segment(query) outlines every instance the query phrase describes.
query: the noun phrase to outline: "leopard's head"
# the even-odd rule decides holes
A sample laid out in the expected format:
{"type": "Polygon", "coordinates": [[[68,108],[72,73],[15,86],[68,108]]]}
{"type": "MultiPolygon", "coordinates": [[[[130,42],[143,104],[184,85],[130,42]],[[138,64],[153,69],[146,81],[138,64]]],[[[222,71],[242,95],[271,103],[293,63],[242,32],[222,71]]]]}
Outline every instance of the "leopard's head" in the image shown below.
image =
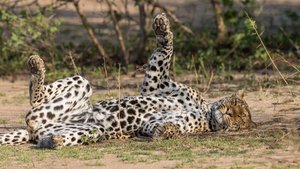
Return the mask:
{"type": "Polygon", "coordinates": [[[248,104],[247,103],[244,99],[244,94],[245,96],[244,90],[241,90],[227,98],[228,100],[227,105],[226,103],[223,109],[224,110],[221,110],[224,115],[224,120],[229,128],[226,129],[231,130],[253,129],[257,127],[256,123],[252,121],[252,119],[248,104]]]}

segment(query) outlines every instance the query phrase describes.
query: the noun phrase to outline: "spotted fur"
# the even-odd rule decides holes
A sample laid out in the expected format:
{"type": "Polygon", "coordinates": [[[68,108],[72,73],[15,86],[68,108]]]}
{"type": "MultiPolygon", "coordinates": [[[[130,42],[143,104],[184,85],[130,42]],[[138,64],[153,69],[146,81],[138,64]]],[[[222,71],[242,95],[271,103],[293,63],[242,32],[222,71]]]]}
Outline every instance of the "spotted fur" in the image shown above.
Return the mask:
{"type": "Polygon", "coordinates": [[[31,74],[30,85],[30,101],[32,108],[27,114],[25,118],[28,129],[0,135],[0,144],[10,144],[12,145],[25,143],[30,140],[37,143],[37,146],[41,148],[60,148],[66,146],[71,146],[111,139],[118,139],[126,137],[145,136],[155,139],[166,138],[172,138],[182,134],[193,134],[211,131],[225,130],[238,125],[238,129],[249,128],[252,122],[250,112],[247,104],[239,94],[233,95],[212,103],[207,103],[201,96],[199,92],[185,85],[172,81],[169,76],[170,62],[173,50],[173,35],[170,29],[170,24],[164,13],[155,17],[153,27],[156,37],[157,48],[152,55],[148,63],[148,67],[141,90],[141,95],[137,96],[130,96],[119,99],[106,100],[100,101],[92,105],[89,101],[92,94],[92,90],[88,81],[80,76],[75,76],[62,79],[48,85],[44,85],[45,69],[44,62],[39,56],[35,55],[30,57],[28,62],[31,74]]]}

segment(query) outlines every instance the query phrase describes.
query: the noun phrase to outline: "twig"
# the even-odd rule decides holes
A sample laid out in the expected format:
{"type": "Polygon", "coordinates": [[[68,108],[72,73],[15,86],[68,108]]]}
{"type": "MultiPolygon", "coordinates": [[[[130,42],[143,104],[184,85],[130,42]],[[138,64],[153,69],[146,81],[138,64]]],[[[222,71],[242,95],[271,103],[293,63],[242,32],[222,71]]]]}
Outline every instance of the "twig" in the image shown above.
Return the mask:
{"type": "Polygon", "coordinates": [[[196,69],[196,65],[194,55],[192,55],[192,63],[194,68],[194,72],[196,76],[197,87],[199,85],[199,81],[200,81],[197,68],[196,69]]]}
{"type": "Polygon", "coordinates": [[[40,5],[38,1],[36,2],[39,7],[40,8],[41,8],[42,13],[45,13],[46,9],[51,8],[51,9],[56,10],[67,5],[69,3],[66,1],[58,0],[56,1],[55,1],[48,5],[44,6],[40,5]]]}
{"type": "Polygon", "coordinates": [[[119,98],[118,105],[119,111],[118,116],[118,120],[117,118],[119,126],[121,134],[121,138],[123,136],[122,127],[121,128],[120,117],[121,105],[120,100],[121,102],[121,82],[120,78],[121,70],[121,66],[119,63],[118,76],[118,100],[119,98]]]}
{"type": "Polygon", "coordinates": [[[288,61],[283,57],[279,55],[280,58],[286,63],[292,67],[297,71],[298,71],[299,74],[300,72],[300,70],[295,66],[288,61]]]}
{"type": "MultiPolygon", "coordinates": [[[[130,15],[128,7],[128,0],[121,0],[122,5],[124,8],[124,16],[126,17],[127,21],[127,27],[130,27],[130,23],[131,19],[130,21],[130,15]]],[[[126,34],[126,37],[128,37],[128,34],[126,34]]],[[[121,11],[120,9],[119,11],[121,11]]]]}
{"type": "Polygon", "coordinates": [[[154,8],[159,8],[163,10],[175,23],[179,25],[182,29],[183,30],[188,33],[193,35],[194,34],[192,30],[183,24],[173,13],[164,6],[155,1],[151,0],[148,0],[148,3],[152,4],[154,8]]]}
{"type": "Polygon", "coordinates": [[[281,58],[282,61],[286,63],[290,66],[294,68],[294,69],[297,71],[293,73],[288,75],[287,80],[288,78],[291,82],[292,78],[291,80],[290,77],[294,77],[295,75],[300,73],[300,70],[298,68],[288,61],[283,57],[281,55],[277,55],[281,58]]]}
{"type": "MultiPolygon", "coordinates": [[[[273,65],[271,64],[273,63],[269,63],[269,64],[265,66],[264,70],[266,70],[273,65]]],[[[281,61],[279,60],[281,59],[277,58],[272,59],[275,61],[273,62],[281,61]]]]}
{"type": "Polygon", "coordinates": [[[214,9],[215,16],[216,20],[217,30],[218,28],[218,33],[217,42],[221,44],[222,44],[226,41],[227,37],[227,30],[224,20],[223,13],[223,9],[221,3],[221,1],[219,0],[211,0],[211,3],[214,9]]]}
{"type": "Polygon", "coordinates": [[[98,53],[102,59],[103,61],[103,70],[106,78],[108,77],[106,65],[106,60],[108,57],[103,47],[97,39],[94,32],[92,28],[87,21],[87,20],[82,11],[79,5],[80,0],[74,0],[73,3],[75,7],[77,12],[80,17],[83,24],[92,42],[97,49],[98,53]]]}
{"type": "Polygon", "coordinates": [[[140,0],[138,3],[139,13],[139,21],[140,33],[141,37],[140,38],[139,49],[138,54],[135,59],[135,62],[139,64],[143,64],[143,63],[147,62],[147,56],[146,52],[147,40],[146,23],[147,13],[146,15],[145,6],[145,2],[144,0],[140,0]]]}
{"type": "Polygon", "coordinates": [[[76,75],[79,75],[79,73],[73,58],[71,51],[69,51],[69,56],[71,60],[72,64],[74,70],[76,75]]]}
{"type": "Polygon", "coordinates": [[[63,3],[54,4],[52,8],[54,10],[55,10],[62,7],[67,5],[67,2],[63,2],[63,3]]]}
{"type": "Polygon", "coordinates": [[[213,71],[212,70],[211,74],[208,84],[204,92],[205,93],[207,93],[210,88],[214,75],[213,71]]]}
{"type": "Polygon", "coordinates": [[[127,52],[123,36],[118,23],[117,19],[113,10],[112,4],[111,0],[105,0],[107,5],[108,5],[110,15],[113,22],[114,27],[117,38],[119,42],[120,47],[123,55],[120,59],[122,63],[122,68],[126,70],[124,71],[127,72],[128,59],[128,52],[127,52]]]}
{"type": "Polygon", "coordinates": [[[240,43],[236,44],[234,44],[230,51],[226,53],[226,56],[225,54],[223,58],[227,59],[227,57],[228,57],[233,53],[237,50],[236,49],[240,46],[240,43]]]}
{"type": "Polygon", "coordinates": [[[280,29],[283,33],[288,39],[288,41],[292,44],[290,45],[294,45],[293,46],[296,50],[297,53],[300,54],[300,50],[298,45],[295,44],[287,34],[281,26],[280,29]]]}
{"type": "MultiPolygon", "coordinates": [[[[253,28],[261,44],[266,52],[266,53],[271,61],[274,67],[277,71],[287,86],[289,87],[289,84],[288,83],[281,72],[280,71],[279,69],[272,58],[262,39],[256,28],[255,22],[251,19],[247,12],[245,10],[245,13],[247,17],[250,21],[251,25],[253,28]]],[[[289,89],[290,92],[293,96],[292,90],[291,92],[290,87],[289,89]]]]}
{"type": "Polygon", "coordinates": [[[143,65],[136,68],[136,69],[131,75],[131,77],[135,77],[138,72],[145,71],[147,68],[148,63],[147,63],[143,65]]]}

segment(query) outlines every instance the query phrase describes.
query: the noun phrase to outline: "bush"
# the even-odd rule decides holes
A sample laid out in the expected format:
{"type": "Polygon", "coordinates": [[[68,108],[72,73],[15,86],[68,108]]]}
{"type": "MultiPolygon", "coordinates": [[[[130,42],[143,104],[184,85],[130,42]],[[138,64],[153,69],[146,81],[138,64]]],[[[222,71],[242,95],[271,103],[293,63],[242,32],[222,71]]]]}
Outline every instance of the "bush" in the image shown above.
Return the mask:
{"type": "Polygon", "coordinates": [[[1,8],[0,9],[0,50],[0,65],[2,65],[0,68],[0,74],[5,74],[8,72],[14,72],[18,69],[22,70],[26,64],[25,63],[29,56],[35,53],[43,51],[48,55],[55,55],[55,50],[50,52],[55,47],[54,43],[55,35],[59,28],[60,23],[59,20],[53,18],[51,9],[46,9],[42,11],[41,9],[37,8],[34,10],[23,10],[17,13],[1,8]]]}

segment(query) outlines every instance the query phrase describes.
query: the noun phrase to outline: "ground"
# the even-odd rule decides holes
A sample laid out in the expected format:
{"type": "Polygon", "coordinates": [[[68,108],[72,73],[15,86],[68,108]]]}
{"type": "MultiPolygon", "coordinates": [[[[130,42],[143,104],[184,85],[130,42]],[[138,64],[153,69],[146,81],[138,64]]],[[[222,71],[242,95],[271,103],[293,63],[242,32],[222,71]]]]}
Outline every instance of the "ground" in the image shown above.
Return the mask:
{"type": "MultiPolygon", "coordinates": [[[[246,88],[247,93],[246,98],[253,116],[253,120],[259,124],[257,130],[225,133],[219,132],[167,140],[152,142],[144,139],[124,140],[116,140],[84,146],[74,147],[68,147],[61,150],[43,150],[35,149],[33,144],[18,146],[0,146],[0,168],[107,168],[202,168],[300,168],[300,90],[299,79],[293,79],[294,83],[288,87],[283,84],[277,74],[268,74],[231,73],[235,76],[215,76],[209,86],[208,79],[201,78],[198,83],[193,74],[176,76],[176,80],[198,88],[202,91],[208,91],[203,95],[210,100],[216,100],[222,96],[229,95],[241,88],[246,88]]],[[[6,131],[25,126],[24,117],[29,108],[28,81],[25,75],[12,82],[10,78],[0,79],[0,132],[6,131]]],[[[106,81],[87,77],[93,85],[94,93],[91,101],[119,97],[117,76],[106,81]],[[104,90],[105,86],[111,90],[104,90]]],[[[121,96],[138,94],[137,86],[142,80],[144,74],[137,74],[136,77],[126,76],[121,76],[121,88],[120,92],[121,96]]]]}

